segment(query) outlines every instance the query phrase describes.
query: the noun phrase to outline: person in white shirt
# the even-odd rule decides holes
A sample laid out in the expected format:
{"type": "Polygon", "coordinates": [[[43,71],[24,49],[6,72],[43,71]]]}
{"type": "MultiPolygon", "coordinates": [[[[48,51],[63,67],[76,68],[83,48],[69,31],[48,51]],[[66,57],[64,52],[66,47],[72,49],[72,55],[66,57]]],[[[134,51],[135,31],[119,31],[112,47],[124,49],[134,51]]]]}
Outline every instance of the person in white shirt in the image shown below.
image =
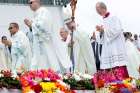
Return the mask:
{"type": "Polygon", "coordinates": [[[14,74],[19,73],[23,73],[21,72],[30,70],[31,56],[31,50],[29,40],[25,34],[21,31],[19,29],[19,25],[17,23],[13,22],[14,23],[10,23],[9,28],[9,30],[11,34],[11,40],[5,40],[3,43],[7,46],[11,47],[11,51],[12,63],[12,71],[14,74]]]}

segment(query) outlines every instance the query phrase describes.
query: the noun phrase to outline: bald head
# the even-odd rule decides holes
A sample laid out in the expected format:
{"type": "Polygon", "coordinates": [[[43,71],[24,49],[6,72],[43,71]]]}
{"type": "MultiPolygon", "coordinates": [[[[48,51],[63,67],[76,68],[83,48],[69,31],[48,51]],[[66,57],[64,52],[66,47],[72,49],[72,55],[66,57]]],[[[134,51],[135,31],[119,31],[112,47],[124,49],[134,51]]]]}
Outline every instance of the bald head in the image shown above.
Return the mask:
{"type": "Polygon", "coordinates": [[[41,1],[39,0],[29,0],[29,2],[31,10],[35,11],[40,7],[41,1]]]}
{"type": "Polygon", "coordinates": [[[29,2],[35,1],[36,2],[40,3],[40,0],[29,0],[29,2]]]}
{"type": "Polygon", "coordinates": [[[107,10],[107,5],[106,7],[105,3],[101,2],[97,2],[96,5],[96,10],[99,15],[104,16],[106,14],[107,10]]]}
{"type": "Polygon", "coordinates": [[[104,4],[106,3],[101,2],[97,2],[96,5],[96,7],[99,7],[103,9],[107,9],[106,5],[104,4]]]}

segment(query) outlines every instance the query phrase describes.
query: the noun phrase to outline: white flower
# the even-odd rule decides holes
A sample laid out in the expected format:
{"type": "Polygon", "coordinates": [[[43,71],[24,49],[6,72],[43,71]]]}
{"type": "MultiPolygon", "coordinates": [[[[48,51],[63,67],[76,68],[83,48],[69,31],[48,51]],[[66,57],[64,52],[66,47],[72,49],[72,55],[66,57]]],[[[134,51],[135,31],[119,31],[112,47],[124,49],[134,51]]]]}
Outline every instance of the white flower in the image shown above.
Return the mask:
{"type": "Polygon", "coordinates": [[[38,83],[42,81],[42,79],[38,77],[37,76],[34,80],[35,83],[38,83]]]}
{"type": "Polygon", "coordinates": [[[84,74],[83,77],[85,79],[92,79],[94,77],[88,74],[84,74]]]}
{"type": "Polygon", "coordinates": [[[46,78],[43,80],[50,81],[50,78],[46,78]]]}
{"type": "Polygon", "coordinates": [[[135,88],[136,88],[137,84],[136,85],[136,80],[134,78],[131,82],[132,87],[135,88]]]}
{"type": "Polygon", "coordinates": [[[66,76],[63,76],[64,79],[68,79],[68,76],[64,75],[66,76]]]}
{"type": "Polygon", "coordinates": [[[0,77],[3,77],[5,75],[1,74],[0,73],[0,77]]]}
{"type": "Polygon", "coordinates": [[[16,70],[12,71],[12,77],[15,78],[18,76],[16,70]]]}
{"type": "Polygon", "coordinates": [[[74,76],[75,80],[80,81],[81,79],[79,75],[75,74],[73,74],[73,78],[74,76]]]}

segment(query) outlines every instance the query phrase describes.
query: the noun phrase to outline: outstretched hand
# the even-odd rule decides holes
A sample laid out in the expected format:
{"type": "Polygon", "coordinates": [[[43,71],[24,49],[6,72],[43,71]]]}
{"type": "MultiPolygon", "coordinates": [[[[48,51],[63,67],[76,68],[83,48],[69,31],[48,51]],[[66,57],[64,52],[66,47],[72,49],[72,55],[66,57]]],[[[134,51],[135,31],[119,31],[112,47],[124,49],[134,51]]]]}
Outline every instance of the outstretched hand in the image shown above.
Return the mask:
{"type": "Polygon", "coordinates": [[[103,32],[104,30],[103,26],[101,26],[97,25],[96,27],[96,31],[103,32]]]}

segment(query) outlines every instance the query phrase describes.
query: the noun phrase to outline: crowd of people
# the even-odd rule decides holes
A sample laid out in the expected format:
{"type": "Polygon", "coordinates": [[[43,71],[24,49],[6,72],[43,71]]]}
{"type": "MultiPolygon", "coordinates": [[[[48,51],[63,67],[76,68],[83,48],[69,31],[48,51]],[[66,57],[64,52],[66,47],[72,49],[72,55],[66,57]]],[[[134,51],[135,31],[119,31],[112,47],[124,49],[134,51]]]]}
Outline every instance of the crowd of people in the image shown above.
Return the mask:
{"type": "Polygon", "coordinates": [[[122,68],[126,72],[126,76],[130,75],[130,76],[138,78],[139,76],[138,70],[140,63],[140,37],[135,34],[133,39],[131,32],[123,32],[123,28],[119,19],[119,18],[113,15],[107,10],[107,6],[102,2],[98,2],[96,5],[96,10],[99,15],[103,18],[103,24],[95,26],[96,30],[90,38],[86,33],[86,32],[82,30],[77,26],[76,22],[72,20],[72,13],[70,9],[68,4],[67,7],[63,8],[64,27],[60,28],[59,35],[55,30],[53,25],[56,23],[52,21],[51,11],[47,10],[46,8],[41,6],[40,0],[29,0],[30,9],[35,12],[33,20],[25,18],[24,23],[30,29],[28,34],[23,33],[20,29],[18,23],[14,22],[10,23],[8,30],[10,31],[11,37],[10,41],[6,36],[2,37],[3,48],[1,44],[0,53],[0,63],[1,61],[0,68],[1,70],[10,69],[14,73],[18,73],[23,71],[43,69],[47,69],[50,68],[60,73],[76,72],[92,74],[96,73],[97,71],[122,68]]]}

